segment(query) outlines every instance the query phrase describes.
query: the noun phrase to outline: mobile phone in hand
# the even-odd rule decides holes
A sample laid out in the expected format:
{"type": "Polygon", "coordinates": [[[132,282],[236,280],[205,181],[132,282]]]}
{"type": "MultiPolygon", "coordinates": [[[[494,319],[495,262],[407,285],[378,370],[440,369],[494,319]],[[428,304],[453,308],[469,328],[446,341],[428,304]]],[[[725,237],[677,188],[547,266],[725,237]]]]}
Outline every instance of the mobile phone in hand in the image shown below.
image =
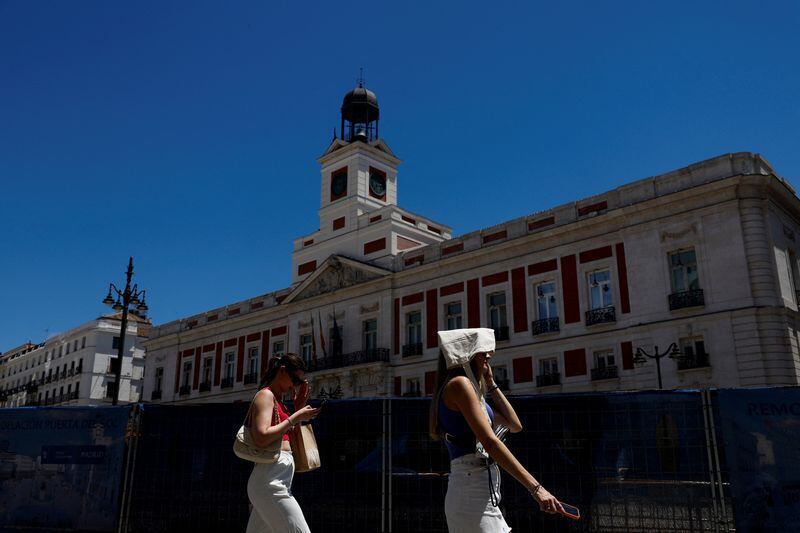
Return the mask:
{"type": "Polygon", "coordinates": [[[324,406],[327,401],[327,399],[322,400],[320,399],[311,399],[307,402],[311,407],[316,408],[320,408],[324,406]]]}
{"type": "Polygon", "coordinates": [[[580,513],[579,509],[575,506],[568,504],[564,502],[559,502],[563,511],[559,510],[560,514],[568,518],[575,520],[580,520],[580,513]]]}

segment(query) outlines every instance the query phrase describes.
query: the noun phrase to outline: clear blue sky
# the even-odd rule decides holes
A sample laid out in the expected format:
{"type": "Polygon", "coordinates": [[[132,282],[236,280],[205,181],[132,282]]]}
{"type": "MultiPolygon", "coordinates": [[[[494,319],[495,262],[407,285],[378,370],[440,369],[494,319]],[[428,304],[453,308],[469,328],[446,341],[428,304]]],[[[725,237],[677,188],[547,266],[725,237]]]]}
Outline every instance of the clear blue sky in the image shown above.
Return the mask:
{"type": "Polygon", "coordinates": [[[792,2],[434,2],[143,1],[139,2],[0,0],[0,351],[77,326],[107,310],[99,303],[110,280],[121,282],[129,254],[135,256],[138,281],[147,288],[154,322],[162,323],[289,285],[292,239],[316,230],[320,177],[315,159],[324,151],[339,120],[339,105],[363,66],[368,87],[378,94],[382,113],[381,134],[403,161],[399,178],[400,205],[452,226],[458,235],[727,152],[760,151],[785,178],[800,186],[800,4],[792,2]]]}

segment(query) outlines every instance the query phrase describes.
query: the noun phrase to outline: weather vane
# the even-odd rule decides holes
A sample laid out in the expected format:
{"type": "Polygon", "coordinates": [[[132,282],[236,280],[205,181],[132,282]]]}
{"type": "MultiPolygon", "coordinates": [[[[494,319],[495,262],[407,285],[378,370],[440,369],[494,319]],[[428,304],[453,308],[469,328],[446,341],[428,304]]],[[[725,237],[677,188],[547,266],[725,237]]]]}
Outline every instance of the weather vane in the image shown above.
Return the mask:
{"type": "Polygon", "coordinates": [[[360,67],[359,72],[359,77],[357,81],[359,87],[363,87],[364,85],[363,67],[360,67]]]}

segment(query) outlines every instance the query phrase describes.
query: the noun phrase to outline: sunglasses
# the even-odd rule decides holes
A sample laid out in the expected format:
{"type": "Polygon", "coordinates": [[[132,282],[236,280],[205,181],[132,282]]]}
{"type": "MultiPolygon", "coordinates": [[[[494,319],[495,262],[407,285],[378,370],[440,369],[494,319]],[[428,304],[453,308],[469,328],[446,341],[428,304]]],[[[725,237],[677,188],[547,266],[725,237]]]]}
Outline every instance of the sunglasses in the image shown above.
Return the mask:
{"type": "Polygon", "coordinates": [[[293,373],[289,373],[289,376],[292,382],[295,386],[299,386],[304,384],[307,381],[304,379],[299,377],[293,373]]]}

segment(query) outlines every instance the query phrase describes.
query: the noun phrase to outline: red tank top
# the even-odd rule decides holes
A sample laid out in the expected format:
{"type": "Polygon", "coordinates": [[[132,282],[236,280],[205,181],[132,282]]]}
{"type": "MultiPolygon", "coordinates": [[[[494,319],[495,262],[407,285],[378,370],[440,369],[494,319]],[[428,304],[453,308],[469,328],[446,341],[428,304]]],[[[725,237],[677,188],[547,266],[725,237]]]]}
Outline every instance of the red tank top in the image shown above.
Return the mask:
{"type": "MultiPolygon", "coordinates": [[[[285,420],[289,419],[288,410],[282,401],[278,399],[278,396],[273,392],[275,402],[275,406],[278,414],[278,423],[282,422],[285,420]]],[[[288,432],[283,435],[282,440],[289,441],[289,436],[288,432]]],[[[271,388],[267,387],[271,392],[271,388]]]]}

